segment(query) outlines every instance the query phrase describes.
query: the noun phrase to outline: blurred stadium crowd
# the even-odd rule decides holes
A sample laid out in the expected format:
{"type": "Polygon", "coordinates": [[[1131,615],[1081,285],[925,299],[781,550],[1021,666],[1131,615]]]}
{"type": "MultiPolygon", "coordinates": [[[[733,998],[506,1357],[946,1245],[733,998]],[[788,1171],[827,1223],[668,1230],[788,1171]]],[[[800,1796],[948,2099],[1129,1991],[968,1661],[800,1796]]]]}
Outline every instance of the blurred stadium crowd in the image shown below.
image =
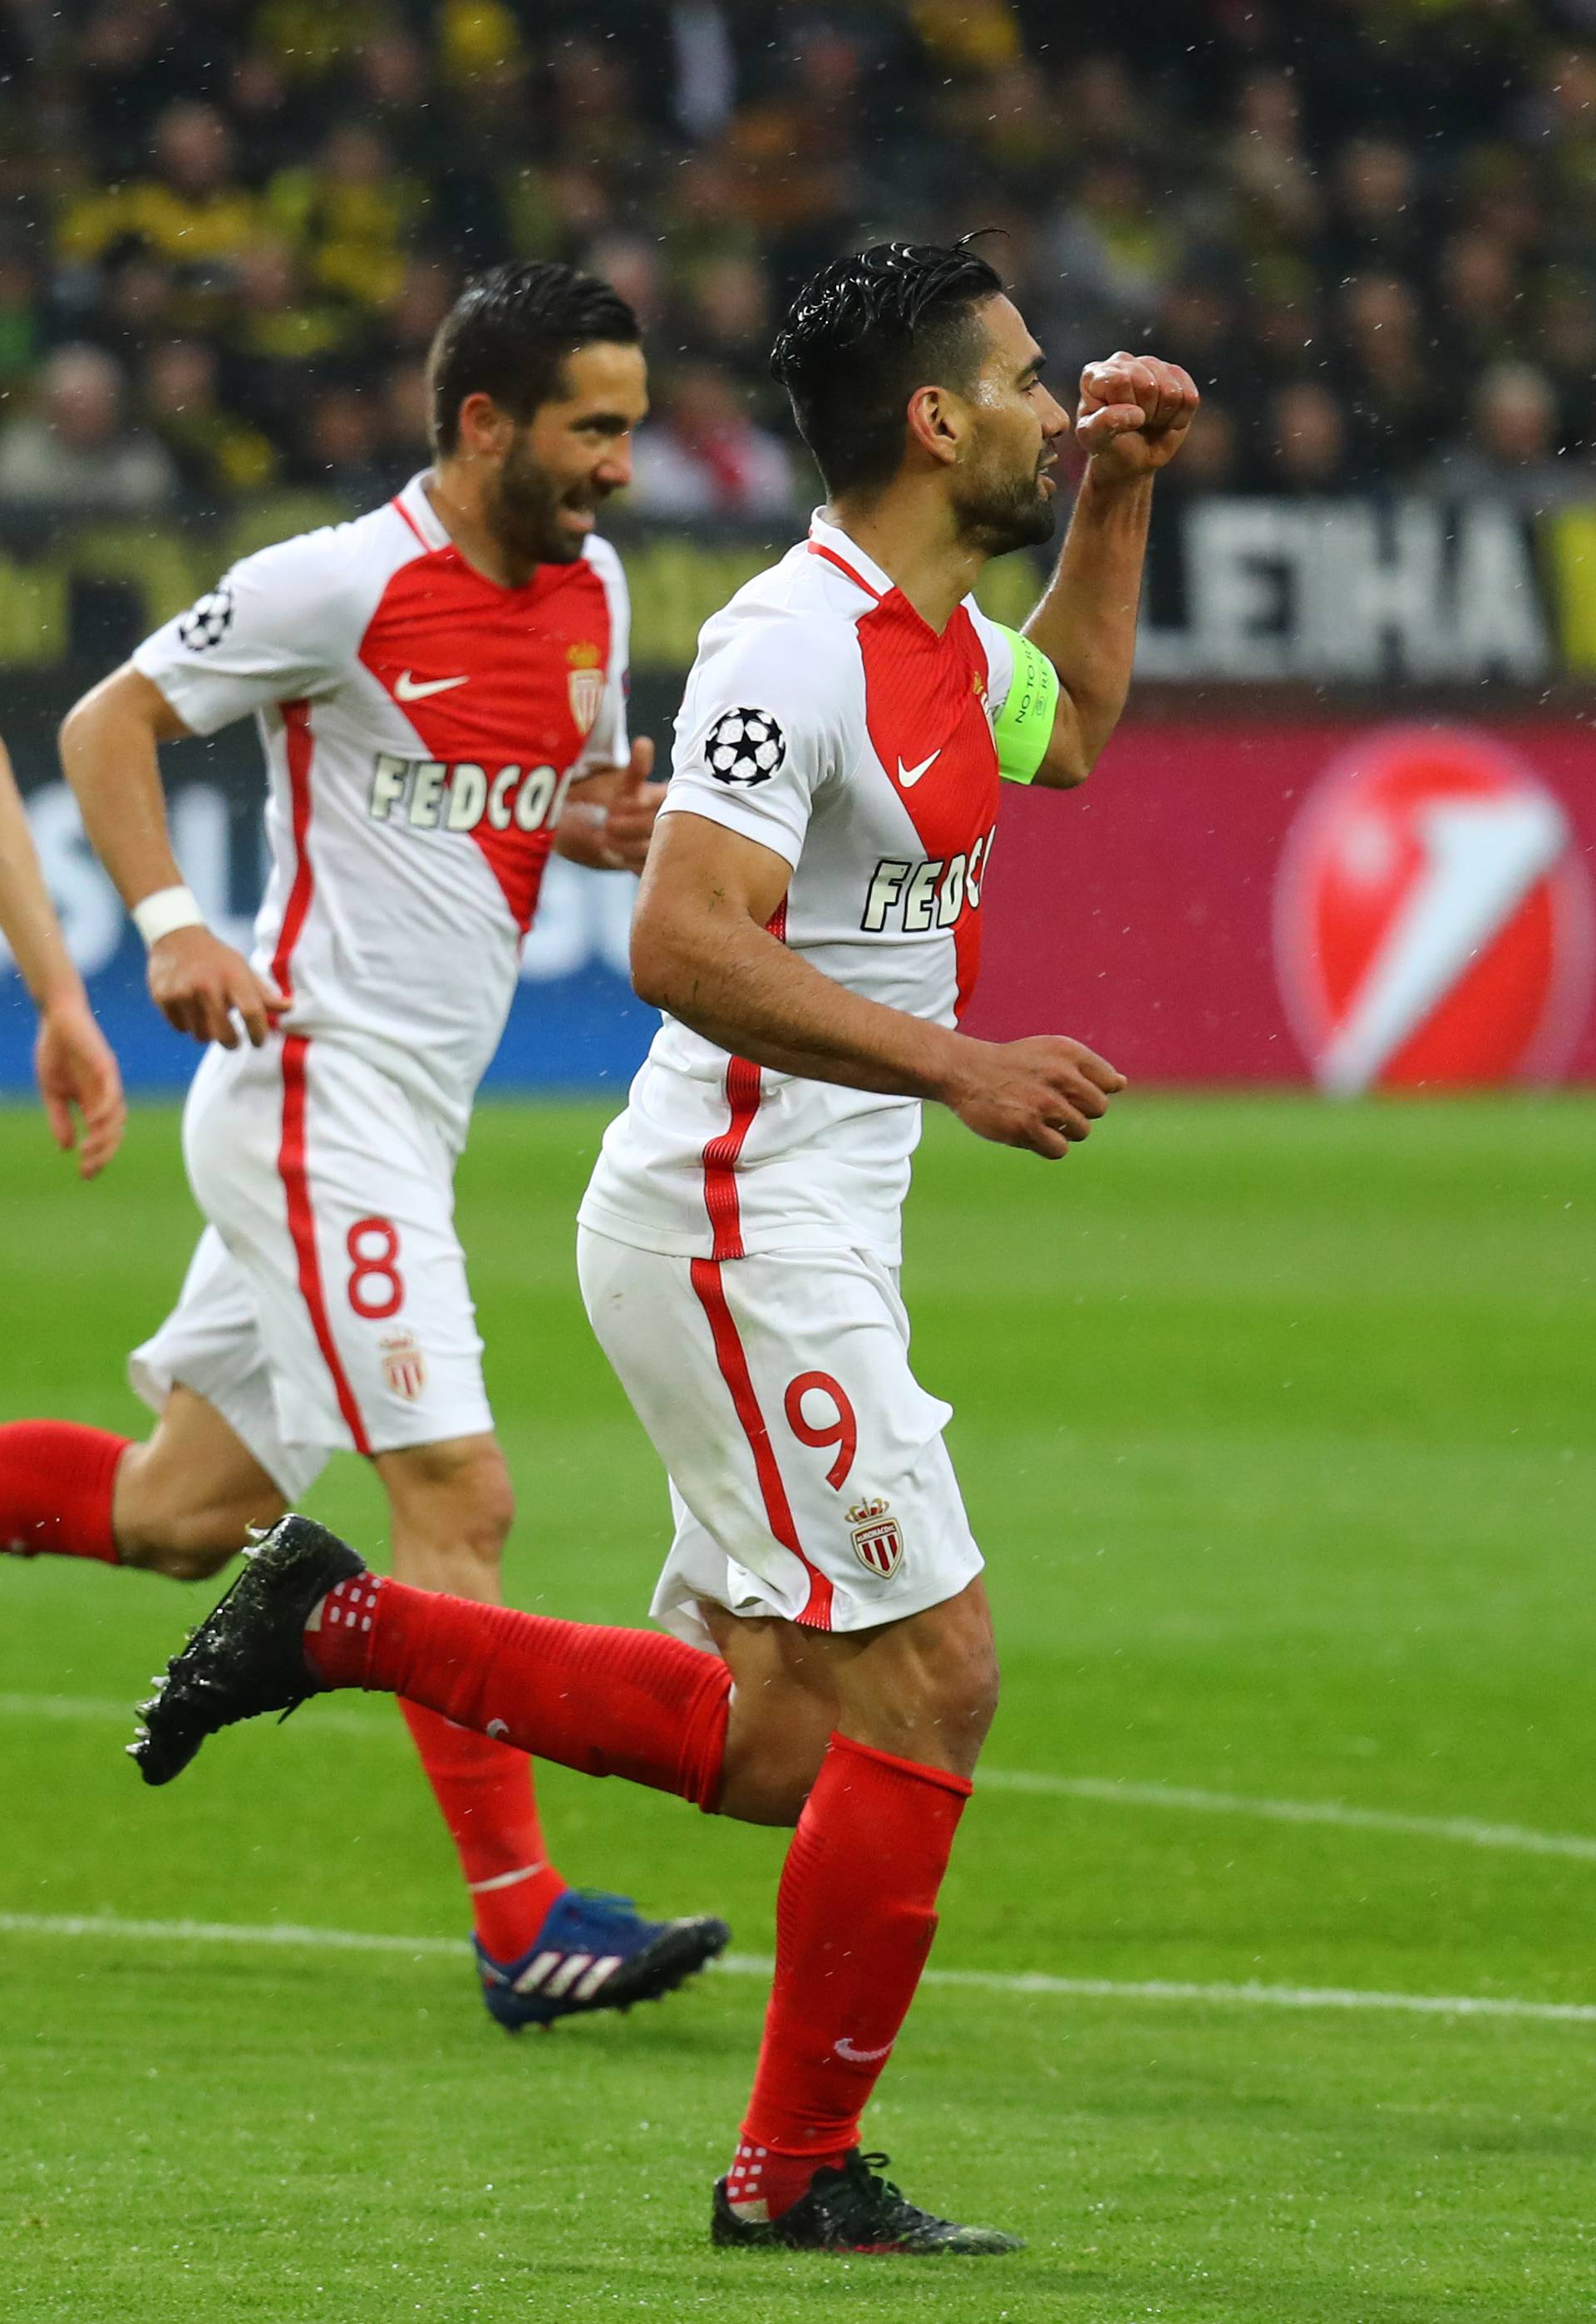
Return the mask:
{"type": "Polygon", "coordinates": [[[1332,493],[1419,485],[1542,506],[1596,493],[1596,0],[1151,0],[1088,11],[1029,0],[0,0],[0,512],[154,513],[298,484],[359,504],[381,497],[424,457],[423,353],[464,272],[506,255],[570,257],[610,276],[648,327],[657,409],[639,444],[634,508],[674,519],[771,517],[807,503],[812,478],[765,365],[774,322],[796,281],[837,248],[885,234],[942,239],[984,225],[1059,379],[1089,355],[1144,344],[1194,371],[1206,408],[1174,490],[1332,493]]]}

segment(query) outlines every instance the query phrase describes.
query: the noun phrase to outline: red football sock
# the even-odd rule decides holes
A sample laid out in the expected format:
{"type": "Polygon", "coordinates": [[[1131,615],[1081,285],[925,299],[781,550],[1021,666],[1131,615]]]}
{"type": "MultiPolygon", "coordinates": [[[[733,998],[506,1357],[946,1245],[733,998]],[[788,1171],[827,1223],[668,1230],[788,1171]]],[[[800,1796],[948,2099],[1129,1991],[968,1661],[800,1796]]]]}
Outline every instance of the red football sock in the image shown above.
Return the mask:
{"type": "Polygon", "coordinates": [[[530,1948],[552,1906],[568,1885],[547,1860],[533,1787],[531,1762],[524,1753],[471,1730],[417,1704],[401,1701],[400,1707],[454,1844],[472,1901],[476,1935],[490,1956],[500,1964],[515,1960],[530,1948]]]}
{"type": "Polygon", "coordinates": [[[620,1775],[712,1809],[718,1795],[731,1680],[720,1660],[666,1636],[565,1622],[417,1589],[366,1572],[339,1585],[322,1600],[304,1637],[307,1659],[324,1684],[393,1692],[517,1748],[594,1775],[620,1775]]]}
{"type": "Polygon", "coordinates": [[[76,1424],[52,1421],[25,1421],[0,1426],[0,1550],[24,1554],[52,1554],[119,1562],[112,1525],[112,1501],[116,1471],[131,1440],[76,1424]]]}
{"type": "Polygon", "coordinates": [[[836,2162],[858,2142],[858,2122],[913,2000],[937,1925],[935,1903],[970,1784],[953,1774],[900,1758],[834,1734],[790,1846],[778,1895],[776,1968],[755,2085],[729,2183],[729,2199],[778,2215],[803,2195],[817,2167],[836,2162]]]}

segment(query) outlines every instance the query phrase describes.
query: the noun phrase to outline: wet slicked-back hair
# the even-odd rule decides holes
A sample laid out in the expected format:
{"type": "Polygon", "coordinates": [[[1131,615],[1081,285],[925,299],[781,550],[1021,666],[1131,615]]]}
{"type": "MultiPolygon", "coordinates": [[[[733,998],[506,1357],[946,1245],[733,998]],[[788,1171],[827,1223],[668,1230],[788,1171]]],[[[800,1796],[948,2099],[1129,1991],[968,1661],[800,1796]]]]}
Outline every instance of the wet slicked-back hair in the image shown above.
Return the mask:
{"type": "Polygon", "coordinates": [[[458,443],[460,402],[473,392],[484,393],[522,424],[556,392],[564,358],[578,348],[597,342],[639,345],[642,331],[632,308],[607,281],[562,263],[537,262],[502,264],[470,281],[438,329],[429,355],[427,371],[432,438],[436,450],[448,454],[458,443]]]}
{"type": "Polygon", "coordinates": [[[880,244],[822,269],[799,291],[772,351],[771,370],[789,393],[795,420],[831,493],[845,493],[885,485],[897,471],[904,451],[907,399],[920,387],[932,383],[966,391],[973,384],[984,348],[973,310],[1004,288],[997,272],[966,240],[955,245],[880,244]]]}

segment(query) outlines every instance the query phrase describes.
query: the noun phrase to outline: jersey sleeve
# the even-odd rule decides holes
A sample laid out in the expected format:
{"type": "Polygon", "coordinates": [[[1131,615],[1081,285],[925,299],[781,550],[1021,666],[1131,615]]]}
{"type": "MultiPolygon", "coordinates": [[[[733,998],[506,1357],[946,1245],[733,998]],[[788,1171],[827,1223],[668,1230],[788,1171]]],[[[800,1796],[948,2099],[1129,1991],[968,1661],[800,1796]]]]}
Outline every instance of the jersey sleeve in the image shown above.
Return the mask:
{"type": "Polygon", "coordinates": [[[796,868],[817,794],[845,770],[861,686],[856,646],[850,661],[825,624],[790,618],[740,625],[725,642],[713,641],[707,630],[676,722],[672,779],[660,813],[691,812],[758,842],[796,868]]]}
{"type": "Polygon", "coordinates": [[[988,696],[1001,776],[1005,779],[1028,784],[1033,780],[1048,748],[1061,688],[1056,669],[1028,638],[984,614],[971,604],[971,611],[986,650],[988,668],[988,696]]]}
{"type": "Polygon", "coordinates": [[[625,764],[629,752],[627,709],[629,688],[629,596],[620,559],[608,541],[595,540],[589,554],[604,584],[610,620],[610,648],[604,688],[599,709],[573,770],[576,779],[609,764],[625,764]]]}
{"type": "Polygon", "coordinates": [[[346,673],[371,611],[337,529],[328,529],[268,548],[243,559],[191,607],[162,626],[134,650],[133,664],[156,686],[191,732],[206,735],[269,704],[325,695],[346,673]]]}

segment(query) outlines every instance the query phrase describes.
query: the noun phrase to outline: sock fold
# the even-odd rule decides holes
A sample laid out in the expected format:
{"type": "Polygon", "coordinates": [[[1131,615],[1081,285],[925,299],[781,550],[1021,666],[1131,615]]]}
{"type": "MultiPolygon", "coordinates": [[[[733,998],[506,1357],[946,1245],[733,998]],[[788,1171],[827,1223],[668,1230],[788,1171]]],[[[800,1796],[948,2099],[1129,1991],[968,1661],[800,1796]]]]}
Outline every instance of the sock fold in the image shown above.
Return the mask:
{"type": "Polygon", "coordinates": [[[0,1552],[76,1556],[115,1563],[119,1559],[111,1520],[116,1470],[132,1440],[77,1424],[48,1420],[15,1422],[0,1427],[0,1552]]]}

